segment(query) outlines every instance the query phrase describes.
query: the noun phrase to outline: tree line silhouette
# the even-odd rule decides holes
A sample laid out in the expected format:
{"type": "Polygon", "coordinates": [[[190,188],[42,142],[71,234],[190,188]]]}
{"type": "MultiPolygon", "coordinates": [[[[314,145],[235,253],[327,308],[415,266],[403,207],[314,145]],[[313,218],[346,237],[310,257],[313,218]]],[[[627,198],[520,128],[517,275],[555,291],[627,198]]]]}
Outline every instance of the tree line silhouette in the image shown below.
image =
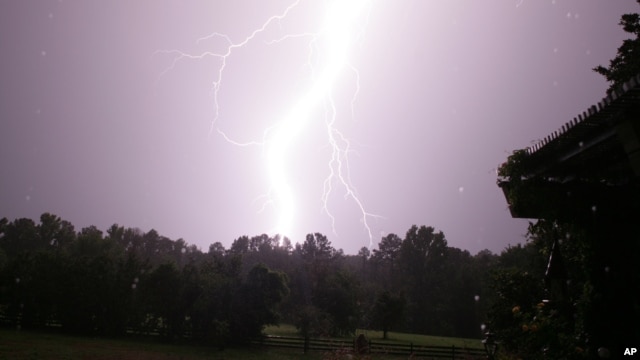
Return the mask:
{"type": "MultiPolygon", "coordinates": [[[[206,253],[181,239],[172,240],[153,230],[147,232],[114,224],[104,233],[93,225],[77,231],[71,223],[53,214],[43,213],[38,223],[28,218],[0,219],[0,312],[6,324],[27,329],[39,329],[56,325],[61,331],[79,334],[121,336],[130,333],[157,333],[165,340],[189,339],[213,345],[242,342],[260,335],[265,326],[282,322],[295,324],[303,336],[331,336],[352,334],[359,328],[389,330],[437,335],[480,338],[481,327],[496,296],[489,286],[492,275],[499,268],[532,263],[529,246],[510,247],[500,256],[486,250],[472,256],[468,251],[448,246],[444,234],[426,226],[412,226],[402,238],[395,234],[384,236],[374,250],[363,247],[357,255],[348,255],[334,248],[326,236],[319,233],[308,234],[302,243],[293,245],[289,239],[264,235],[238,237],[227,250],[220,242],[212,243],[206,253]],[[511,265],[507,260],[519,256],[522,261],[511,265]]],[[[541,273],[545,265],[535,264],[541,273]]]]}

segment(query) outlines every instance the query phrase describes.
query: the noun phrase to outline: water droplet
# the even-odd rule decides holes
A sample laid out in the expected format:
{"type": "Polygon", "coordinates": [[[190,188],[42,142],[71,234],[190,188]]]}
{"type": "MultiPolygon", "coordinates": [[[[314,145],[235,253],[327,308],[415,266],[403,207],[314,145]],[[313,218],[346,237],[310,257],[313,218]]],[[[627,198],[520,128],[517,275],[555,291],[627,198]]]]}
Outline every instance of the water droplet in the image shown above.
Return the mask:
{"type": "Polygon", "coordinates": [[[41,51],[41,56],[44,56],[42,57],[46,56],[47,52],[46,54],[46,51],[42,50],[44,51],[41,51]]]}
{"type": "Polygon", "coordinates": [[[571,234],[567,232],[565,235],[565,237],[568,241],[569,238],[570,240],[571,234]]]}
{"type": "Polygon", "coordinates": [[[137,287],[137,284],[136,283],[132,283],[134,284],[131,284],[131,287],[134,291],[137,287]]]}
{"type": "Polygon", "coordinates": [[[602,358],[609,358],[610,356],[610,352],[607,348],[603,347],[599,347],[597,351],[599,357],[602,358]]]}
{"type": "Polygon", "coordinates": [[[25,198],[25,199],[27,202],[31,200],[31,196],[30,195],[26,195],[25,198]]]}
{"type": "Polygon", "coordinates": [[[476,302],[479,301],[480,298],[479,295],[475,295],[474,298],[474,299],[476,302]]]}
{"type": "Polygon", "coordinates": [[[458,193],[463,193],[464,191],[464,187],[462,186],[460,186],[458,190],[460,192],[458,193]]]}
{"type": "Polygon", "coordinates": [[[49,19],[53,19],[54,16],[53,13],[49,13],[48,16],[49,19]]]}
{"type": "Polygon", "coordinates": [[[594,204],[591,208],[592,213],[593,212],[596,212],[597,210],[597,208],[594,204]]]}
{"type": "Polygon", "coordinates": [[[566,15],[566,16],[569,20],[572,16],[571,12],[568,12],[566,15]]]}
{"type": "Polygon", "coordinates": [[[486,327],[486,325],[485,324],[481,324],[480,329],[482,330],[480,331],[485,331],[486,327]]]}
{"type": "Polygon", "coordinates": [[[558,48],[554,48],[553,51],[555,53],[559,52],[558,51],[558,48]]]}
{"type": "Polygon", "coordinates": [[[579,147],[583,147],[584,145],[583,141],[581,141],[578,143],[579,147]]]}
{"type": "Polygon", "coordinates": [[[20,283],[20,279],[18,276],[15,280],[16,284],[19,284],[20,283]]]}
{"type": "Polygon", "coordinates": [[[183,254],[186,253],[186,248],[183,247],[181,250],[182,255],[183,254]]]}
{"type": "Polygon", "coordinates": [[[138,283],[139,282],[139,278],[137,277],[135,277],[133,281],[135,282],[133,283],[138,283]]]}
{"type": "Polygon", "coordinates": [[[611,269],[607,266],[605,266],[604,270],[607,274],[610,270],[611,269]]]}

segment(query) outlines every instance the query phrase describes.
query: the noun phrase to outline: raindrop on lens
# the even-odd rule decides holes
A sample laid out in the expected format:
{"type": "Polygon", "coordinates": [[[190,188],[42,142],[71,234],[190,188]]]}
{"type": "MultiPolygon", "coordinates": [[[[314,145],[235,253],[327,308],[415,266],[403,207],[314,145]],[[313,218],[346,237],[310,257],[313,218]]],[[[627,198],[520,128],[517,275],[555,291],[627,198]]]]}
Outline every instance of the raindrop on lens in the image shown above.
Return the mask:
{"type": "Polygon", "coordinates": [[[478,302],[480,298],[479,295],[475,295],[474,298],[475,301],[478,302]]]}
{"type": "Polygon", "coordinates": [[[604,347],[599,347],[597,351],[599,357],[602,358],[608,358],[610,357],[610,353],[608,349],[604,347]]]}

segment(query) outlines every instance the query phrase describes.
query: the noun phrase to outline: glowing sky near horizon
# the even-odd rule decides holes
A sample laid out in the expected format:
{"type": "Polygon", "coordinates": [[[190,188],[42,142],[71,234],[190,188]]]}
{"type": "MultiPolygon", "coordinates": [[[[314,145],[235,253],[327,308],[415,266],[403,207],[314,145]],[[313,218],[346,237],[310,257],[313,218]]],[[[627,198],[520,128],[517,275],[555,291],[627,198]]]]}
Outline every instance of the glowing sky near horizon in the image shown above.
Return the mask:
{"type": "Polygon", "coordinates": [[[523,240],[527,221],[511,219],[496,183],[495,168],[513,151],[549,134],[604,96],[606,82],[590,68],[607,63],[625,36],[617,24],[622,13],[640,11],[634,1],[493,1],[481,4],[469,1],[367,1],[352,20],[328,22],[332,1],[268,1],[124,2],[92,3],[66,0],[34,3],[4,2],[0,4],[1,97],[0,116],[0,217],[37,217],[47,210],[81,227],[93,224],[103,229],[114,223],[158,232],[172,238],[181,238],[204,249],[217,240],[228,246],[237,236],[284,231],[295,243],[311,232],[325,233],[336,247],[351,253],[390,232],[403,236],[412,224],[433,226],[444,232],[450,245],[476,252],[487,247],[494,252],[523,240]],[[332,38],[346,42],[344,58],[331,48],[331,27],[350,24],[332,38]],[[231,43],[238,45],[226,57],[206,56],[177,59],[176,54],[225,54],[231,43]],[[269,19],[287,12],[285,16],[269,23],[269,19]]]}

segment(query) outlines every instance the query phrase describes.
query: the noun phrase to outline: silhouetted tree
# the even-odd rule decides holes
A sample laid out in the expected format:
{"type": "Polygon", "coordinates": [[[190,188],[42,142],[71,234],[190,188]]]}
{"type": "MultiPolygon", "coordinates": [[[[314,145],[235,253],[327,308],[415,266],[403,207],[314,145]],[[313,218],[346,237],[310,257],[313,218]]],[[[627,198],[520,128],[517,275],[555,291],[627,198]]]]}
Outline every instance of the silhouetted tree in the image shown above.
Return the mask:
{"type": "Polygon", "coordinates": [[[281,273],[272,271],[262,264],[253,267],[248,274],[247,279],[235,295],[232,305],[233,320],[231,330],[236,338],[243,339],[259,336],[266,325],[274,325],[278,324],[279,316],[277,309],[277,304],[288,294],[289,290],[287,286],[287,276],[281,273]]]}
{"type": "Polygon", "coordinates": [[[403,285],[402,276],[400,272],[401,269],[399,257],[402,244],[402,239],[397,235],[392,233],[382,238],[378,245],[378,249],[374,249],[371,259],[374,276],[380,288],[385,289],[392,289],[399,290],[403,285]]]}
{"type": "Polygon", "coordinates": [[[377,295],[373,310],[373,317],[374,321],[382,330],[384,339],[388,339],[388,331],[392,329],[396,325],[402,322],[405,309],[406,301],[402,295],[393,293],[389,291],[384,291],[377,295]]]}
{"type": "Polygon", "coordinates": [[[447,246],[447,242],[442,232],[435,232],[435,228],[424,226],[418,227],[414,225],[408,230],[401,247],[399,260],[402,267],[402,273],[405,280],[406,290],[408,297],[408,306],[412,314],[408,322],[412,331],[424,333],[437,333],[444,320],[441,306],[444,302],[444,288],[446,280],[443,273],[447,246]]]}
{"type": "MultiPolygon", "coordinates": [[[[622,15],[619,25],[622,25],[624,31],[632,35],[632,38],[624,40],[622,45],[618,49],[616,57],[611,60],[608,67],[598,66],[592,70],[602,75],[610,82],[610,86],[607,90],[608,95],[610,93],[634,76],[640,73],[640,14],[636,13],[622,15]]],[[[636,1],[640,4],[640,0],[636,1]]]]}

